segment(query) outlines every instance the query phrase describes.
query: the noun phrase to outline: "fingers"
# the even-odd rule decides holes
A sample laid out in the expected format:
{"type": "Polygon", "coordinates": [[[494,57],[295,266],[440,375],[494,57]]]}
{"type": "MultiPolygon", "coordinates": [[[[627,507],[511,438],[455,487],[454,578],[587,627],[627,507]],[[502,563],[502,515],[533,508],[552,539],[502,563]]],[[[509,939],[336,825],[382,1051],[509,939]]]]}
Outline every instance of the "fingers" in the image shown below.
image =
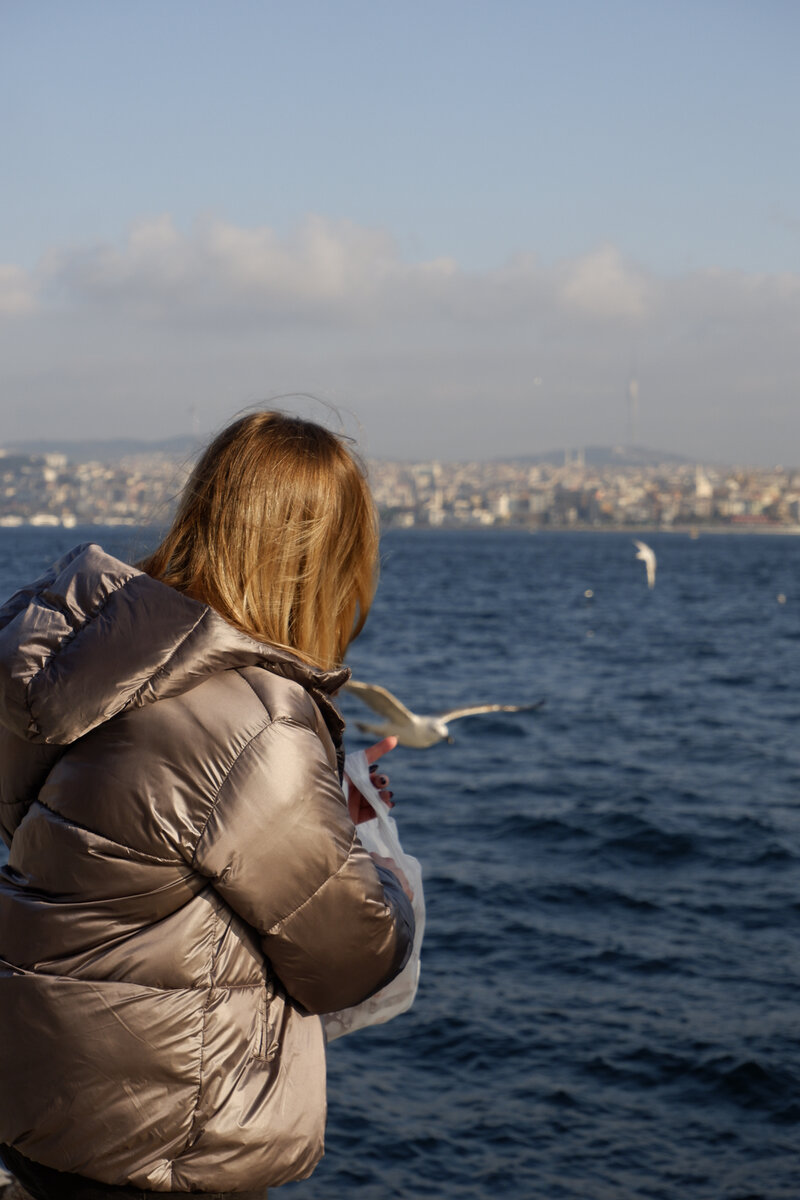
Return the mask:
{"type": "MultiPolygon", "coordinates": [[[[377,761],[380,757],[394,749],[398,739],[394,736],[387,736],[365,750],[365,756],[370,766],[370,781],[381,800],[390,808],[394,807],[393,794],[388,788],[389,778],[378,770],[377,761]]],[[[374,812],[371,805],[348,779],[348,805],[353,823],[359,824],[374,818],[374,812]]]]}
{"type": "MultiPolygon", "coordinates": [[[[354,824],[358,824],[375,819],[375,813],[371,805],[357,792],[355,797],[350,799],[348,806],[351,818],[354,824]]],[[[392,792],[382,793],[381,798],[388,808],[392,809],[395,805],[391,798],[392,792]]]]}
{"type": "Polygon", "coordinates": [[[368,763],[373,763],[396,747],[398,739],[394,736],[389,736],[365,749],[365,756],[368,763]]]}
{"type": "MultiPolygon", "coordinates": [[[[352,822],[358,824],[374,819],[375,813],[371,803],[361,795],[361,794],[348,779],[348,808],[352,822]]],[[[383,803],[390,809],[394,807],[393,792],[383,788],[378,794],[383,803]]]]}

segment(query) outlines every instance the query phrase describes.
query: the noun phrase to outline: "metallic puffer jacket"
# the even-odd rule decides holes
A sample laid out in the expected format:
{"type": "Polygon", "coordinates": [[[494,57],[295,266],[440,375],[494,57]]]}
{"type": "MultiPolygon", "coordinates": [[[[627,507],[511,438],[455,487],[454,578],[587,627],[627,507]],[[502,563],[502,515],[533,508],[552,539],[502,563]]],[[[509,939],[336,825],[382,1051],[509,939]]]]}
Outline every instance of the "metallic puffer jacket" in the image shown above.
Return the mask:
{"type": "Polygon", "coordinates": [[[217,613],[90,546],[83,546],[0,609],[0,824],[11,855],[0,877],[0,1139],[39,1163],[106,1182],[164,1191],[252,1190],[308,1176],[322,1153],[325,1115],[324,1038],[318,1014],[358,1003],[397,973],[409,954],[414,916],[393,875],[378,869],[358,841],[339,786],[337,751],[342,725],[330,698],[348,673],[318,671],[231,628],[217,613]]]}

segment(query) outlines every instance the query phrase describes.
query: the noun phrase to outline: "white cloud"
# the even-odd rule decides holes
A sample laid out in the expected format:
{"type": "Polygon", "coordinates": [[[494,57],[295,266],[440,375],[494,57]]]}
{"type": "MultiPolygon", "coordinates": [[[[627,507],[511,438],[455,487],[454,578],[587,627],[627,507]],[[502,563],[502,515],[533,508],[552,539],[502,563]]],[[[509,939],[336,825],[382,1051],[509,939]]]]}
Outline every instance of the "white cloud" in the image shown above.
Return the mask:
{"type": "Polygon", "coordinates": [[[191,403],[209,428],[243,405],[281,391],[312,391],[358,411],[373,451],[451,457],[532,451],[566,443],[615,442],[626,436],[626,382],[634,369],[640,377],[640,435],[652,445],[726,458],[785,456],[784,446],[800,445],[800,338],[800,275],[755,275],[710,269],[667,278],[645,271],[608,245],[555,267],[525,253],[492,270],[470,273],[448,258],[407,262],[389,232],[311,216],[289,235],[207,219],[185,233],[164,216],[140,222],[118,243],[61,249],[48,255],[31,274],[11,265],[0,271],[0,384],[17,436],[63,422],[66,434],[83,426],[110,433],[147,427],[154,436],[181,429],[191,403]]]}
{"type": "Polygon", "coordinates": [[[650,288],[645,276],[626,264],[616,247],[607,245],[565,266],[559,289],[559,299],[567,307],[592,318],[642,318],[647,311],[650,288]]]}
{"type": "Polygon", "coordinates": [[[426,280],[454,274],[456,265],[445,260],[410,266],[402,262],[392,238],[384,231],[363,228],[346,221],[334,222],[313,215],[284,239],[269,227],[245,229],[220,220],[203,220],[188,234],[180,233],[167,215],[135,224],[122,246],[103,245],[52,254],[45,267],[53,285],[85,300],[129,306],[144,314],[163,316],[179,305],[181,320],[187,312],[225,312],[242,309],[259,316],[272,313],[284,320],[287,314],[337,317],[380,301],[386,290],[416,277],[426,280]]]}
{"type": "MultiPolygon", "coordinates": [[[[202,220],[188,233],[179,232],[168,214],[136,223],[122,243],[73,247],[46,255],[37,272],[42,288],[73,304],[95,303],[162,318],[174,315],[182,322],[192,313],[228,315],[232,310],[259,318],[272,314],[281,319],[373,317],[377,310],[410,312],[431,309],[458,319],[485,319],[502,314],[513,321],[545,308],[558,308],[591,319],[642,317],[652,288],[642,272],[625,263],[618,250],[610,245],[553,269],[541,266],[533,255],[519,255],[498,269],[481,273],[464,273],[455,261],[444,257],[420,263],[406,263],[388,232],[312,215],[284,238],[268,227],[244,228],[219,220],[202,220]]],[[[5,268],[16,273],[19,288],[34,286],[19,268],[5,268]]]]}
{"type": "Polygon", "coordinates": [[[0,317],[14,317],[31,313],[35,306],[35,286],[32,278],[28,273],[18,266],[0,264],[0,317]]]}

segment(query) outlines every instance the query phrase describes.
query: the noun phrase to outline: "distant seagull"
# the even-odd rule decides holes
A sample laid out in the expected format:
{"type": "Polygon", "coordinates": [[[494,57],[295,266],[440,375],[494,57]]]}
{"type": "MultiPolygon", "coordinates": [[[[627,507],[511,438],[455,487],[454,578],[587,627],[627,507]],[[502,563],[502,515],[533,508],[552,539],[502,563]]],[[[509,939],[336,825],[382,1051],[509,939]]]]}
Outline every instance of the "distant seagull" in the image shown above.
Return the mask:
{"type": "Polygon", "coordinates": [[[412,712],[386,689],[380,686],[351,680],[344,687],[386,720],[380,724],[356,723],[360,730],[382,736],[395,735],[400,744],[415,748],[427,748],[441,741],[453,742],[447,723],[456,719],[481,713],[532,711],[542,707],[544,700],[528,705],[511,705],[489,704],[462,707],[431,715],[418,715],[412,712]]]}
{"type": "Polygon", "coordinates": [[[645,542],[634,540],[633,544],[638,548],[636,558],[644,562],[646,567],[647,579],[649,589],[654,588],[656,571],[656,557],[652,549],[645,542]]]}

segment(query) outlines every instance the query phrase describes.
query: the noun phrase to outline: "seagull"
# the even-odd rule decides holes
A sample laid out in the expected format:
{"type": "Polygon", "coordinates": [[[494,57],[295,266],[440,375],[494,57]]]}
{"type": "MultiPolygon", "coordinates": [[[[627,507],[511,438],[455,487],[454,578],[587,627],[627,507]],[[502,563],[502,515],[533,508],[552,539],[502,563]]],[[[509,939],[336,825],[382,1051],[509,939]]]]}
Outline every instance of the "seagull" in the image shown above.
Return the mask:
{"type": "Polygon", "coordinates": [[[648,587],[651,589],[655,587],[656,563],[656,557],[651,547],[642,541],[634,540],[633,544],[638,548],[636,558],[644,562],[646,567],[648,587]]]}
{"type": "Polygon", "coordinates": [[[355,723],[361,731],[384,736],[393,735],[397,737],[399,744],[415,748],[427,748],[441,741],[454,742],[448,728],[448,722],[463,717],[481,713],[530,711],[540,708],[544,703],[544,699],[529,705],[511,705],[487,704],[462,707],[431,715],[419,715],[412,712],[390,692],[382,686],[351,680],[344,687],[385,720],[382,724],[355,723]]]}

